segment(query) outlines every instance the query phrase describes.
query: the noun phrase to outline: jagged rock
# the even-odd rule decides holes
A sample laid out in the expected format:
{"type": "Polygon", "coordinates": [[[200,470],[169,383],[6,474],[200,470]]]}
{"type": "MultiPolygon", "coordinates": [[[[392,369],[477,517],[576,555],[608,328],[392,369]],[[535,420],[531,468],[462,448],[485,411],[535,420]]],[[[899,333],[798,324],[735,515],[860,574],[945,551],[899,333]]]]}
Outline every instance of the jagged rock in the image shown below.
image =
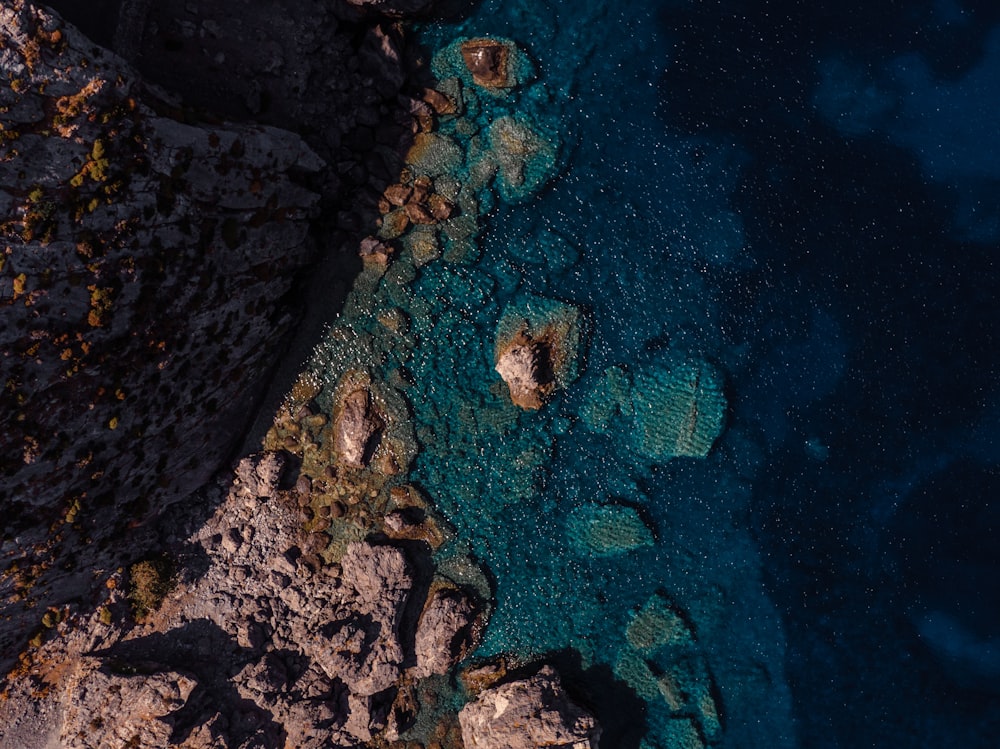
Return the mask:
{"type": "Polygon", "coordinates": [[[551,373],[551,364],[548,348],[542,343],[523,339],[516,340],[499,356],[495,369],[509,387],[511,399],[515,404],[524,409],[538,410],[555,387],[551,373]]]}
{"type": "MultiPolygon", "coordinates": [[[[86,597],[91,575],[56,586],[53,579],[66,576],[65,560],[73,559],[78,570],[117,567],[119,559],[94,557],[104,548],[113,557],[142,547],[118,541],[167,510],[172,502],[206,483],[240,438],[252,405],[267,381],[275,347],[290,327],[289,291],[296,272],[314,257],[308,222],[319,199],[302,181],[324,165],[297,135],[268,127],[220,124],[196,126],[172,118],[173,106],[157,98],[122,59],[100,49],[52,12],[19,0],[0,4],[0,234],[6,250],[0,270],[0,376],[9,405],[0,410],[0,429],[6,446],[0,455],[0,498],[6,533],[19,537],[17,554],[3,556],[5,569],[32,548],[46,572],[33,582],[32,605],[40,608],[86,597]],[[78,533],[59,530],[65,522],[87,529],[78,533]]],[[[37,614],[20,604],[3,608],[5,622],[0,627],[0,671],[21,650],[37,614]]]]}
{"type": "Polygon", "coordinates": [[[108,673],[93,666],[85,669],[67,684],[68,700],[59,743],[67,749],[95,749],[108,746],[167,747],[173,728],[167,716],[183,708],[198,682],[192,676],[177,672],[127,675],[108,673]]]}
{"type": "Polygon", "coordinates": [[[465,749],[535,749],[539,747],[563,747],[575,749],[596,749],[601,731],[594,717],[569,700],[563,689],[558,674],[550,666],[545,666],[536,674],[528,678],[511,682],[483,691],[476,699],[461,710],[459,717],[465,749]]]}
{"type": "Polygon", "coordinates": [[[340,462],[344,465],[357,468],[364,468],[370,461],[374,438],[382,429],[384,422],[372,405],[370,395],[367,389],[359,389],[348,394],[342,401],[335,425],[335,448],[340,462]]]}
{"type": "Polygon", "coordinates": [[[512,401],[521,408],[535,410],[541,407],[557,389],[564,388],[578,376],[577,366],[583,323],[579,309],[573,305],[546,298],[529,295],[508,306],[497,325],[495,353],[496,370],[508,385],[512,401]]]}
{"type": "Polygon", "coordinates": [[[418,624],[415,637],[416,664],[412,674],[419,679],[434,674],[443,674],[478,646],[478,620],[480,611],[474,600],[467,594],[460,590],[452,588],[443,588],[434,592],[426,603],[418,624]]]}
{"type": "Polygon", "coordinates": [[[333,620],[319,627],[320,640],[311,654],[329,676],[341,679],[355,695],[369,696],[391,687],[399,677],[404,656],[399,634],[400,620],[413,584],[413,577],[403,552],[396,548],[359,542],[350,544],[341,561],[341,597],[344,604],[333,620]]]}
{"type": "Polygon", "coordinates": [[[272,495],[277,489],[286,461],[282,454],[271,451],[243,458],[239,463],[236,469],[236,480],[235,485],[238,491],[250,497],[267,497],[272,495]]]}
{"type": "Polygon", "coordinates": [[[481,86],[489,88],[503,88],[512,84],[508,73],[508,61],[510,54],[509,43],[493,39],[480,38],[465,41],[461,43],[461,55],[466,66],[473,77],[474,82],[481,86]]]}

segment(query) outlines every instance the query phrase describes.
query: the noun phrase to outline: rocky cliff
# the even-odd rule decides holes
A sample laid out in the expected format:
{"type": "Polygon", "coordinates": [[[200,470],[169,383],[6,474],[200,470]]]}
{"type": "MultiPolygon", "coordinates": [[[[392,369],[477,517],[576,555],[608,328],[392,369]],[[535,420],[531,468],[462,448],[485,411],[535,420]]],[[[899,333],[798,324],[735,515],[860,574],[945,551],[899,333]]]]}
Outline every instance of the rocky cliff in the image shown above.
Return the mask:
{"type": "MultiPolygon", "coordinates": [[[[28,642],[41,631],[43,614],[89,602],[102,572],[153,553],[173,504],[207,482],[239,441],[302,306],[296,275],[331,244],[331,233],[321,231],[320,208],[337,217],[345,164],[328,166],[315,150],[336,159],[345,135],[358,130],[352,118],[341,118],[311,147],[298,135],[266,125],[224,123],[151,86],[123,59],[99,47],[51,11],[17,0],[0,7],[0,387],[0,498],[4,519],[0,561],[0,667],[5,673],[28,642]]],[[[376,69],[395,71],[387,89],[353,114],[377,123],[379,107],[395,101],[402,79],[399,54],[374,22],[356,36],[357,13],[348,43],[334,33],[345,72],[350,51],[367,50],[368,64],[343,78],[355,87],[376,69]]],[[[406,125],[396,123],[383,138],[399,138],[406,125]]],[[[152,20],[146,34],[158,33],[152,20]]]]}

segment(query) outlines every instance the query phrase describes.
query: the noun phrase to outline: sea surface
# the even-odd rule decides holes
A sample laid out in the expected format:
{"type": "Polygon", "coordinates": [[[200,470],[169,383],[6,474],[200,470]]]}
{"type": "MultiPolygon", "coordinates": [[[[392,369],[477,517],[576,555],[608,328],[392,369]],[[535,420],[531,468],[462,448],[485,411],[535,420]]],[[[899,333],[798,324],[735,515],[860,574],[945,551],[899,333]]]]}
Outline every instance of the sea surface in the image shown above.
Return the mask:
{"type": "Polygon", "coordinates": [[[414,476],[494,578],[495,610],[479,655],[510,653],[554,660],[605,725],[608,746],[845,747],[876,746],[991,747],[1000,737],[1000,415],[996,252],[1000,238],[1000,6],[983,2],[665,2],[654,0],[485,0],[460,21],[421,26],[420,38],[431,58],[459,38],[488,36],[511,39],[531,62],[532,72],[517,91],[468,115],[484,127],[502,111],[534,126],[556,149],[555,164],[531,195],[493,195],[472,255],[421,266],[413,285],[425,319],[409,368],[416,384],[409,394],[421,447],[414,476]],[[586,320],[578,377],[540,411],[512,411],[493,365],[496,328],[506,310],[540,298],[575,305],[586,320]],[[646,402],[680,360],[718,374],[726,403],[723,430],[706,457],[667,457],[650,447],[645,416],[620,404],[646,402]],[[635,621],[659,606],[682,645],[639,645],[635,621]],[[592,542],[593,519],[617,518],[631,535],[616,550],[592,542]],[[703,686],[711,700],[691,698],[703,686]],[[611,386],[626,379],[625,397],[611,386]]]}
{"type": "MultiPolygon", "coordinates": [[[[506,115],[534,128],[554,150],[528,191],[483,190],[474,249],[420,266],[406,279],[407,293],[381,290],[415,320],[409,349],[384,366],[408,371],[407,397],[421,450],[412,477],[453,525],[456,537],[438,553],[441,566],[469,551],[489,572],[495,608],[478,657],[504,653],[556,663],[574,694],[596,713],[605,730],[602,746],[643,749],[713,746],[743,749],[892,747],[985,748],[1000,745],[1000,387],[1000,3],[956,0],[802,2],[757,0],[482,0],[460,20],[419,26],[419,38],[442,76],[450,73],[441,56],[457,38],[509,38],[530,62],[523,82],[506,97],[482,101],[466,116],[481,128],[506,115]],[[538,412],[515,409],[494,369],[497,327],[508,309],[550,309],[556,301],[579,311],[583,332],[574,379],[538,412]],[[657,403],[652,394],[678,362],[693,362],[718,378],[725,404],[723,424],[706,457],[667,457],[651,447],[643,416],[622,403],[657,403]],[[620,524],[615,545],[594,543],[592,530],[620,524]],[[661,641],[643,640],[638,625],[657,616],[661,641]]],[[[100,42],[110,43],[111,4],[63,2],[56,5],[100,42]]],[[[343,323],[363,327],[367,306],[343,323]]]]}

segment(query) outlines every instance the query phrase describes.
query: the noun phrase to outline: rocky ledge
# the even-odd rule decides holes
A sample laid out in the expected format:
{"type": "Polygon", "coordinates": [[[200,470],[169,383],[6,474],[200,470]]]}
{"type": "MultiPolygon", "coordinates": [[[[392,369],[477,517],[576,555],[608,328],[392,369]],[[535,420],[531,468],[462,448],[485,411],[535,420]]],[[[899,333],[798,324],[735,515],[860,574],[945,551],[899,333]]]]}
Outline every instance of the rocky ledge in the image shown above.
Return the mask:
{"type": "Polygon", "coordinates": [[[446,673],[476,645],[482,624],[482,608],[470,592],[432,577],[427,544],[399,544],[375,537],[350,543],[337,563],[328,561],[316,535],[307,533],[294,486],[285,490],[287,465],[281,453],[263,453],[243,459],[216,513],[173,553],[187,571],[159,590],[136,571],[114,575],[103,606],[90,615],[72,615],[51,624],[60,636],[45,640],[23,665],[0,705],[0,736],[8,746],[119,747],[350,747],[373,741],[394,741],[415,722],[421,680],[446,673]],[[132,616],[139,601],[147,608],[137,623],[132,616]]]}
{"type": "Polygon", "coordinates": [[[527,678],[511,681],[484,691],[462,709],[459,717],[465,749],[533,749],[537,747],[563,747],[567,749],[596,749],[601,732],[594,717],[571,701],[563,689],[559,675],[549,666],[543,666],[537,673],[527,678]]]}

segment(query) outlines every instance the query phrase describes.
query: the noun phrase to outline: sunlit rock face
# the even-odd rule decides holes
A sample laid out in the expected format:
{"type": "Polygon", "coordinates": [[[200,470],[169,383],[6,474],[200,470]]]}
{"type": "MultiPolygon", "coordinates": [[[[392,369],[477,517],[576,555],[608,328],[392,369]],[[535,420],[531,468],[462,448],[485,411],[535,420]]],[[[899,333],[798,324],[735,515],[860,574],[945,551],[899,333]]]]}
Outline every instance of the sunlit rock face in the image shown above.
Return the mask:
{"type": "Polygon", "coordinates": [[[0,377],[4,390],[0,483],[5,535],[2,549],[4,612],[12,618],[0,628],[0,649],[7,658],[27,639],[39,615],[24,606],[86,596],[100,554],[137,553],[142,537],[136,526],[166,511],[171,500],[203,484],[231,449],[271,364],[268,360],[292,322],[287,299],[294,273],[313,256],[308,224],[319,198],[304,182],[324,164],[296,135],[267,127],[186,124],[172,108],[153,95],[123,60],[99,48],[51,12],[18,0],[0,8],[0,235],[0,306],[0,377]],[[130,525],[133,548],[120,545],[130,525]]]}

